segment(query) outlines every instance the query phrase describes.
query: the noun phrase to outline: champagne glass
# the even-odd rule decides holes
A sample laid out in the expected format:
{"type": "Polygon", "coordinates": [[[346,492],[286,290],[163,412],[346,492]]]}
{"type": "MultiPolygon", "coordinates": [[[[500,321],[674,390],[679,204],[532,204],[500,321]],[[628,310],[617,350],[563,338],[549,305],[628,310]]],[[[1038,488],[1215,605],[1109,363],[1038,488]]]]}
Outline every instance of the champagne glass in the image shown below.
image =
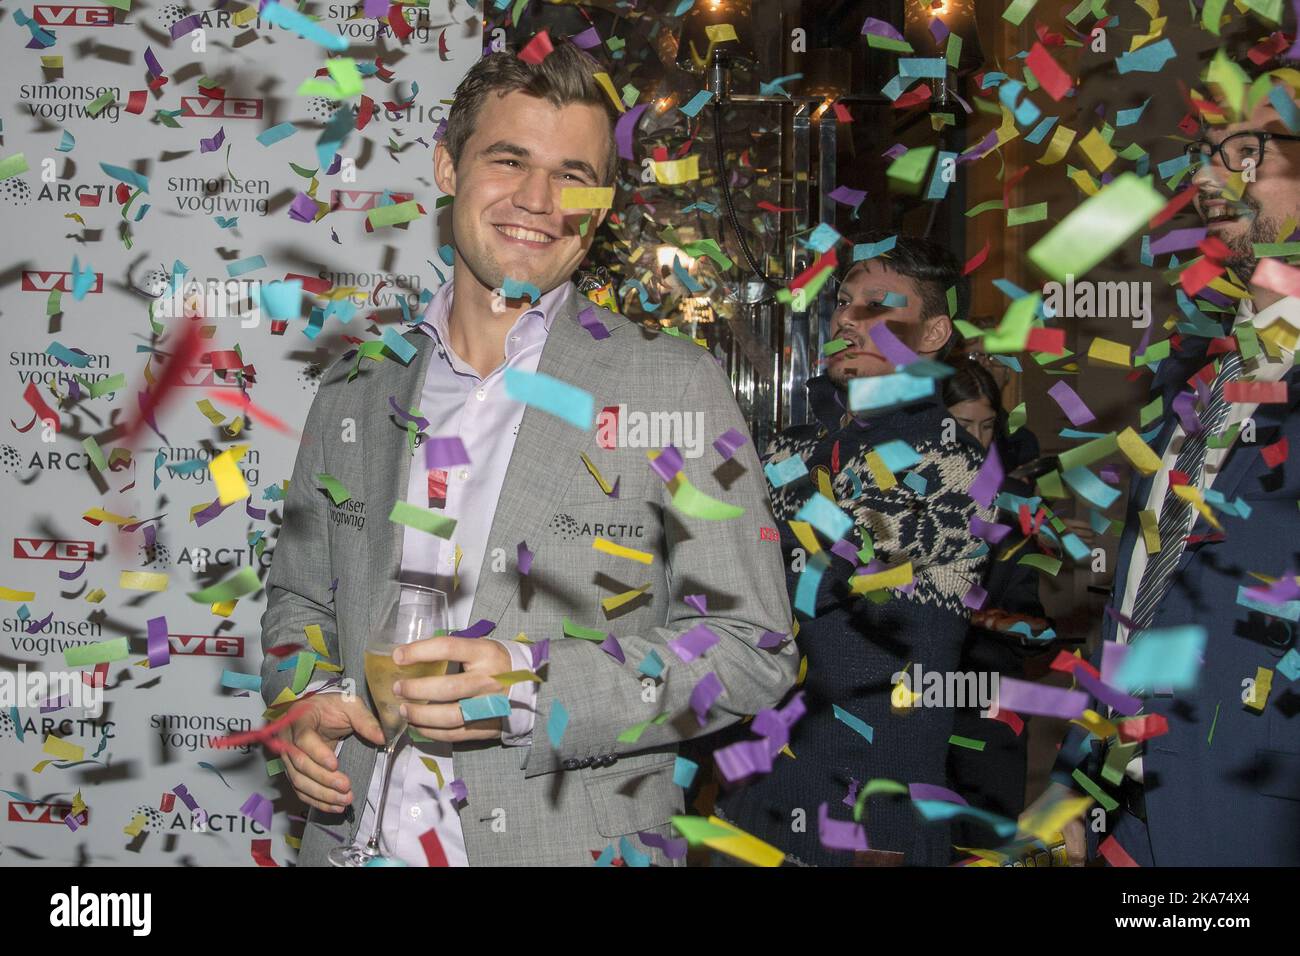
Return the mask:
{"type": "Polygon", "coordinates": [[[380,850],[383,818],[394,754],[409,725],[399,712],[401,701],[391,690],[396,680],[446,675],[448,661],[422,662],[399,666],[393,661],[392,652],[398,646],[448,633],[448,612],[446,595],[440,591],[422,586],[402,584],[396,603],[390,606],[380,629],[372,634],[365,649],[365,673],[368,687],[385,739],[380,758],[383,762],[378,803],[373,831],[367,843],[333,848],[328,855],[332,865],[346,867],[381,865],[387,862],[380,850]]]}

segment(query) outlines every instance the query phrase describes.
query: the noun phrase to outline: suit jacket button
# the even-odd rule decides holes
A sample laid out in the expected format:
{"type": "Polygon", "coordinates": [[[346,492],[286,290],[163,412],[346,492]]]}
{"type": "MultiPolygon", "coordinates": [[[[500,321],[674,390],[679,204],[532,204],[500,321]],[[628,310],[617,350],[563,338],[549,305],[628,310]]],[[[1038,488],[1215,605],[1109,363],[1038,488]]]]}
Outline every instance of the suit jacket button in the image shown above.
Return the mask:
{"type": "Polygon", "coordinates": [[[593,764],[593,759],[590,755],[582,760],[580,766],[584,768],[590,768],[593,764]]]}
{"type": "Polygon", "coordinates": [[[617,761],[617,757],[613,753],[604,755],[601,764],[602,766],[607,767],[611,766],[617,761]]]}
{"type": "Polygon", "coordinates": [[[576,770],[580,766],[579,761],[574,758],[568,758],[564,760],[562,765],[564,769],[569,771],[576,770]]]}

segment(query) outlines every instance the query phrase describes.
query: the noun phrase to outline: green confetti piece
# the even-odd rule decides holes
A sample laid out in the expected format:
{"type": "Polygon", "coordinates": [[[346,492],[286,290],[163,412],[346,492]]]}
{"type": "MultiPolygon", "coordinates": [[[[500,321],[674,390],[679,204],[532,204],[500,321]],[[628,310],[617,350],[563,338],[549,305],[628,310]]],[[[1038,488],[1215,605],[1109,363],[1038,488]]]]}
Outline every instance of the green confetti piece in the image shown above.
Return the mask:
{"type": "Polygon", "coordinates": [[[890,180],[903,184],[910,188],[918,186],[925,177],[929,165],[937,150],[935,146],[924,146],[911,149],[893,161],[887,169],[887,175],[890,180]]]}
{"type": "Polygon", "coordinates": [[[1007,210],[1007,228],[1045,220],[1048,213],[1048,202],[1040,202],[1030,205],[1012,208],[1007,210]]]}
{"type": "Polygon", "coordinates": [[[949,739],[950,744],[956,746],[975,751],[984,752],[986,745],[985,741],[966,737],[954,734],[949,739]]]}
{"type": "Polygon", "coordinates": [[[1021,24],[1028,13],[1035,7],[1037,0],[1014,0],[1004,11],[1002,15],[1003,19],[1017,26],[1021,24]]]}
{"type": "Polygon", "coordinates": [[[403,202],[374,207],[367,212],[368,221],[375,228],[410,222],[419,218],[423,215],[420,211],[416,199],[403,202]]]}
{"type": "Polygon", "coordinates": [[[297,653],[294,674],[290,690],[296,695],[300,694],[309,682],[319,657],[314,651],[302,650],[297,653]]]}
{"type": "Polygon", "coordinates": [[[64,652],[65,665],[71,667],[101,664],[124,659],[129,656],[129,647],[127,638],[121,637],[67,649],[64,652]]]}
{"type": "Polygon", "coordinates": [[[860,822],[866,800],[871,796],[882,793],[902,794],[906,795],[910,793],[906,786],[896,781],[885,778],[876,778],[867,782],[859,791],[854,808],[854,820],[860,822]]]}
{"type": "Polygon", "coordinates": [[[841,338],[837,338],[829,341],[823,345],[822,350],[823,356],[829,356],[837,353],[849,347],[851,343],[847,340],[841,338]]]}
{"type": "Polygon", "coordinates": [[[1108,813],[1118,808],[1119,804],[1094,782],[1079,770],[1075,769],[1071,775],[1081,788],[1096,800],[1108,813]]]}
{"type": "Polygon", "coordinates": [[[23,172],[26,172],[29,168],[23,153],[18,153],[0,160],[0,181],[10,178],[23,172]]]}
{"type": "Polygon", "coordinates": [[[94,436],[87,436],[82,442],[83,447],[93,463],[100,472],[104,472],[108,471],[108,464],[102,450],[94,436]]]}
{"type": "Polygon", "coordinates": [[[735,837],[737,834],[733,831],[711,823],[705,818],[701,817],[681,815],[671,817],[672,824],[691,846],[696,846],[712,839],[735,837]]]}
{"type": "Polygon", "coordinates": [[[1152,362],[1161,361],[1169,356],[1171,349],[1171,343],[1169,339],[1165,339],[1158,342],[1150,344],[1140,357],[1136,358],[1134,363],[1136,367],[1144,366],[1152,362]]]}
{"type": "Polygon", "coordinates": [[[119,373],[93,383],[89,387],[91,398],[98,398],[126,387],[126,373],[119,373]]]}
{"type": "Polygon", "coordinates": [[[618,742],[627,743],[636,743],[651,724],[651,721],[645,721],[628,728],[620,733],[616,739],[618,742]]]}
{"type": "Polygon", "coordinates": [[[566,617],[563,621],[563,632],[566,637],[598,642],[602,642],[608,637],[607,633],[594,628],[590,628],[576,624],[566,617]]]}
{"type": "Polygon", "coordinates": [[[343,484],[327,473],[321,473],[316,476],[317,482],[326,489],[335,505],[340,505],[351,498],[350,493],[343,484]]]}
{"type": "Polygon", "coordinates": [[[310,180],[315,176],[318,170],[314,169],[309,170],[292,162],[289,162],[291,169],[302,178],[310,180]]]}
{"type": "Polygon", "coordinates": [[[114,102],[114,96],[111,91],[107,91],[87,104],[86,110],[89,115],[95,116],[105,108],[114,102]]]}
{"type": "Polygon", "coordinates": [[[1058,460],[1060,469],[1065,473],[1075,468],[1089,465],[1116,452],[1118,448],[1118,436],[1116,432],[1111,432],[1106,435],[1090,440],[1086,443],[1069,448],[1061,453],[1058,460]]]}
{"type": "Polygon", "coordinates": [[[62,291],[59,289],[53,289],[48,296],[46,306],[46,316],[52,316],[61,313],[61,299],[62,291]]]}
{"type": "Polygon", "coordinates": [[[911,44],[903,40],[898,40],[890,37],[867,33],[867,40],[869,48],[886,50],[891,52],[904,53],[913,53],[914,49],[911,44]]]}
{"type": "Polygon", "coordinates": [[[281,758],[275,758],[266,762],[266,769],[268,777],[274,777],[284,772],[284,765],[281,758]]]}
{"type": "Polygon", "coordinates": [[[388,520],[449,540],[456,527],[456,520],[427,509],[400,500],[395,502],[388,520]]]}
{"type": "Polygon", "coordinates": [[[1163,413],[1163,400],[1160,396],[1141,408],[1139,418],[1140,426],[1144,428],[1152,422],[1160,418],[1163,413]]]}
{"type": "Polygon", "coordinates": [[[188,597],[197,603],[206,604],[224,602],[237,599],[260,589],[262,585],[255,568],[247,566],[225,580],[199,591],[189,593],[188,597]]]}
{"type": "Polygon", "coordinates": [[[1211,727],[1207,736],[1207,746],[1211,746],[1221,707],[1221,701],[1216,703],[1216,708],[1211,727]]]}
{"type": "Polygon", "coordinates": [[[1024,555],[1018,560],[1017,564],[1032,567],[1054,577],[1058,574],[1062,565],[1061,561],[1044,554],[1031,553],[1024,555]]]}
{"type": "Polygon", "coordinates": [[[1029,250],[1028,257],[1043,272],[1057,281],[1064,282],[1071,273],[1077,281],[1137,231],[1165,205],[1164,199],[1148,180],[1126,171],[1066,216],[1029,250]]]}
{"type": "Polygon", "coordinates": [[[981,214],[992,210],[1005,208],[1004,203],[1000,200],[988,200],[969,209],[965,213],[965,218],[972,218],[981,214]]]}

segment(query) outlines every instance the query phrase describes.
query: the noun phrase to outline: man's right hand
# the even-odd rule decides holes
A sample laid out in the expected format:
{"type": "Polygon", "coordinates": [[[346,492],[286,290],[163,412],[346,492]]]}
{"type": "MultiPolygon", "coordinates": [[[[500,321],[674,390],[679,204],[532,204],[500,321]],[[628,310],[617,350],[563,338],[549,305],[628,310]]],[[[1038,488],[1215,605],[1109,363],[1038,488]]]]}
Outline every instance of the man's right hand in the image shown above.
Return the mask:
{"type": "Polygon", "coordinates": [[[341,813],[352,801],[350,780],[338,770],[338,761],[334,752],[336,742],[355,732],[380,747],[385,743],[379,722],[357,696],[337,693],[318,693],[312,697],[297,719],[279,736],[290,745],[284,751],[286,773],[296,794],[309,806],[328,813],[341,813]]]}

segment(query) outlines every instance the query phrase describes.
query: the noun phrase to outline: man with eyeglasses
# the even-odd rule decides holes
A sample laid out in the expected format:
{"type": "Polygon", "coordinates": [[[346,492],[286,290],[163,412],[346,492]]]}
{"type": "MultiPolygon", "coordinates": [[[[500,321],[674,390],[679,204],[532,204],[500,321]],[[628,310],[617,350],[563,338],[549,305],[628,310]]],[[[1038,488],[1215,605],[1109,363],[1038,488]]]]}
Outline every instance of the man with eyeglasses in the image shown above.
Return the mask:
{"type": "MultiPolygon", "coordinates": [[[[1081,774],[1115,801],[1067,827],[1066,840],[1072,863],[1082,863],[1085,845],[1112,865],[1173,866],[1295,866],[1300,862],[1300,658],[1297,648],[1300,553],[1300,468],[1291,449],[1300,449],[1299,389],[1293,352],[1300,329],[1300,297],[1295,296],[1295,270],[1260,256],[1257,244],[1295,242],[1300,218],[1300,139],[1286,123],[1296,116],[1295,91],[1276,75],[1266,95],[1235,113],[1225,106],[1224,123],[1207,125],[1187,149],[1194,162],[1195,206],[1210,236],[1227,246],[1226,264],[1247,289],[1233,312],[1205,314],[1224,318],[1221,336],[1182,334],[1156,372],[1151,391],[1163,401],[1164,422],[1153,444],[1163,467],[1131,488],[1110,609],[1102,624],[1104,641],[1137,647],[1150,631],[1200,625],[1206,638],[1194,686],[1143,694],[1140,714],[1168,724],[1141,743],[1103,742],[1076,729],[1067,737],[1045,801],[1081,791],[1081,774]],[[1189,491],[1215,506],[1213,524],[1188,499],[1189,491]]],[[[1103,681],[1111,679],[1118,653],[1095,658],[1103,681]]],[[[1138,712],[1133,708],[1111,713],[1116,719],[1138,712]]]]}

